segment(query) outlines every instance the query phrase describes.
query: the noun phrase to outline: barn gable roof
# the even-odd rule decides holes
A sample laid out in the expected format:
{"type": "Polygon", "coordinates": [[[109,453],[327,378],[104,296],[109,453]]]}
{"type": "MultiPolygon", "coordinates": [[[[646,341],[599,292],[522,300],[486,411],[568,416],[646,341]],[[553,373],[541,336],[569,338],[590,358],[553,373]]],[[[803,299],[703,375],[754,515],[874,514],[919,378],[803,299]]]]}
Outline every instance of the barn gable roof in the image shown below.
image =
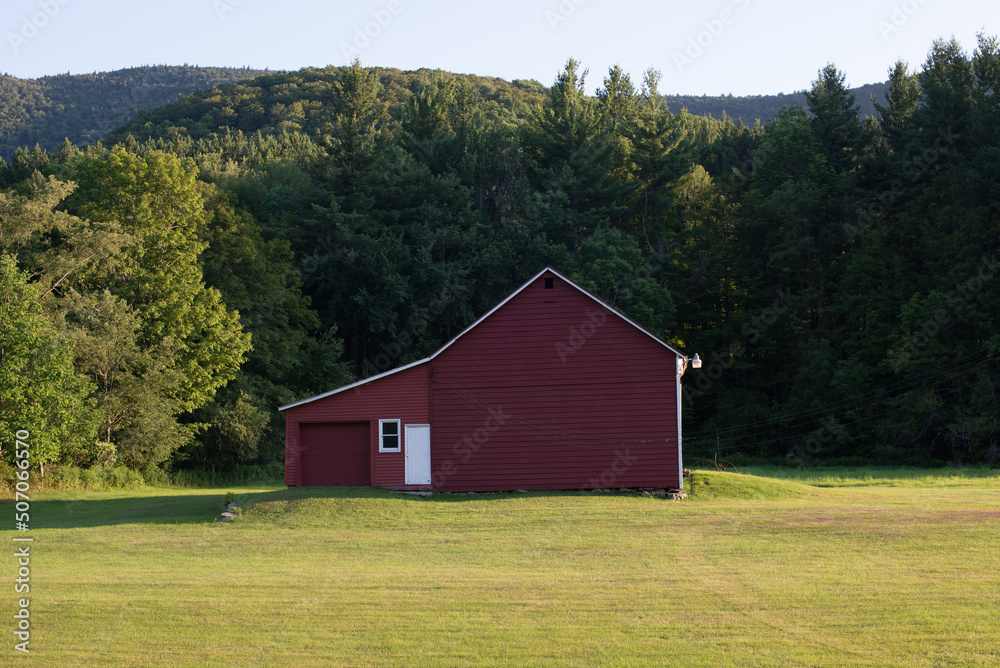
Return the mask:
{"type": "Polygon", "coordinates": [[[550,273],[574,288],[600,306],[643,333],[678,357],[684,358],[685,354],[671,346],[624,314],[607,304],[573,281],[551,267],[547,266],[535,275],[493,308],[429,356],[398,368],[360,380],[356,382],[279,408],[279,412],[319,400],[372,382],[428,362],[434,359],[451,346],[463,336],[481,323],[544,275],[550,273]]]}
{"type": "Polygon", "coordinates": [[[477,326],[527,288],[546,273],[550,273],[562,280],[593,301],[598,305],[626,322],[678,356],[684,357],[683,353],[668,344],[628,317],[604,302],[588,291],[573,281],[551,267],[546,267],[526,282],[500,303],[466,328],[451,340],[426,359],[431,360],[438,356],[468,332],[477,326]]]}

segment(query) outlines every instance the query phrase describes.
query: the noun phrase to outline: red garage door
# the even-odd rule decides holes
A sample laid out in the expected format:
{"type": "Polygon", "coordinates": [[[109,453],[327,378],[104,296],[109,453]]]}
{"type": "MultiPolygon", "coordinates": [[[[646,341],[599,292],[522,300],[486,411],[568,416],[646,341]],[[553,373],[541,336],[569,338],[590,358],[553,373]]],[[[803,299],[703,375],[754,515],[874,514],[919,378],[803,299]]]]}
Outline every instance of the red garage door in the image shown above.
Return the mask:
{"type": "Polygon", "coordinates": [[[300,425],[300,463],[301,469],[300,486],[367,486],[371,484],[370,463],[370,426],[368,422],[346,423],[317,423],[300,425]]]}

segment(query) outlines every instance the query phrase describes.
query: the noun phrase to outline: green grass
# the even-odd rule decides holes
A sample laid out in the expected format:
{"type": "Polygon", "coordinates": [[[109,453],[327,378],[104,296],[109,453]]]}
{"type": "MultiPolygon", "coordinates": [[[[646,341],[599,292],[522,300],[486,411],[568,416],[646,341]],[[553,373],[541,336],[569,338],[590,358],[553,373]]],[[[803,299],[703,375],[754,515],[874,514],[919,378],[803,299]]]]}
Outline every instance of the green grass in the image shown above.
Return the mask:
{"type": "Polygon", "coordinates": [[[995,482],[1000,480],[1000,469],[984,467],[952,467],[930,468],[902,467],[843,467],[787,468],[768,466],[750,466],[738,470],[742,473],[783,480],[802,482],[819,487],[855,487],[878,486],[896,487],[978,485],[990,480],[995,482]]]}
{"type": "MultiPolygon", "coordinates": [[[[273,487],[45,492],[32,499],[32,656],[19,659],[24,665],[315,666],[989,666],[1000,664],[1000,473],[836,471],[805,476],[772,470],[752,475],[695,471],[687,501],[579,493],[406,496],[368,489],[289,490],[273,487]],[[214,523],[228,491],[234,492],[245,513],[232,524],[214,523]]],[[[0,562],[0,633],[10,644],[0,656],[11,655],[14,561],[10,556],[0,562]]],[[[0,514],[13,515],[12,502],[4,500],[0,514]]],[[[15,532],[4,531],[7,546],[15,532]]]]}
{"type": "Polygon", "coordinates": [[[800,498],[808,496],[815,491],[810,485],[747,474],[738,474],[709,471],[695,471],[693,476],[687,481],[685,489],[692,499],[699,501],[717,500],[722,501],[749,500],[783,500],[800,498]]]}

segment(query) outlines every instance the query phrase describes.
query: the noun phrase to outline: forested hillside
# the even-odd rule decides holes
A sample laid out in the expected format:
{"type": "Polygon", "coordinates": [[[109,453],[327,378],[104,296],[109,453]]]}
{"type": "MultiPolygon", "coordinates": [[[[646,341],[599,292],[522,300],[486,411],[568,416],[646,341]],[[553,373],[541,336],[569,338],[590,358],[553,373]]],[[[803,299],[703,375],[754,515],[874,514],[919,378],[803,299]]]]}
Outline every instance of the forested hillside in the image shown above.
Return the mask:
{"type": "MultiPolygon", "coordinates": [[[[284,72],[237,84],[200,92],[171,104],[140,115],[108,138],[115,142],[128,134],[141,138],[181,131],[196,139],[223,127],[246,132],[296,130],[311,132],[328,120],[329,106],[325,104],[340,68],[331,67],[323,69],[308,68],[297,72],[284,72]]],[[[389,115],[401,119],[407,100],[436,78],[445,77],[475,92],[480,109],[486,117],[495,117],[502,108],[523,120],[531,109],[536,109],[550,92],[536,81],[517,80],[509,82],[496,78],[454,74],[431,70],[404,71],[388,68],[373,68],[379,79],[389,115]]],[[[661,102],[674,114],[685,110],[692,115],[740,120],[749,125],[768,122],[784,107],[805,104],[805,92],[788,94],[748,96],[661,95],[661,102]]],[[[854,89],[861,117],[876,115],[875,103],[884,104],[886,84],[871,84],[854,89]]]]}
{"type": "Polygon", "coordinates": [[[151,109],[174,101],[192,92],[261,75],[265,71],[242,68],[216,68],[185,66],[149,66],[102,73],[48,76],[33,80],[16,78],[0,73],[0,156],[9,160],[17,147],[33,147],[36,143],[43,149],[55,151],[65,138],[76,144],[96,142],[143,110],[151,109]]]}
{"type": "MultiPolygon", "coordinates": [[[[109,135],[108,141],[114,143],[128,136],[140,139],[182,136],[198,140],[224,129],[249,133],[279,134],[285,132],[304,132],[311,135],[332,124],[335,111],[332,103],[343,68],[308,68],[295,72],[283,72],[195,93],[176,102],[139,115],[129,123],[109,135]]],[[[499,78],[459,75],[425,69],[409,72],[388,68],[371,68],[372,75],[379,81],[379,98],[389,117],[398,120],[402,118],[411,99],[428,85],[440,78],[446,78],[471,97],[466,102],[471,104],[474,96],[477,113],[490,122],[508,116],[523,120],[532,110],[541,106],[547,95],[546,89],[535,81],[508,82],[499,78]]]]}
{"type": "Polygon", "coordinates": [[[876,118],[864,118],[835,66],[821,68],[801,107],[788,107],[764,126],[673,113],[662,105],[655,71],[636,81],[616,67],[607,73],[595,98],[585,96],[580,64],[570,60],[550,88],[428,72],[418,81],[363,66],[278,74],[196,95],[146,115],[100,146],[21,151],[0,167],[0,341],[0,435],[28,426],[46,436],[47,460],[87,465],[115,460],[148,471],[187,467],[218,470],[281,459],[281,421],[277,406],[426,356],[548,263],[668,341],[706,361],[685,375],[685,459],[719,456],[806,465],[827,462],[1000,462],[1000,196],[1000,47],[984,35],[971,55],[953,41],[936,41],[918,72],[897,62],[876,118]]]}
{"type": "MultiPolygon", "coordinates": [[[[31,81],[0,74],[0,157],[10,160],[16,148],[31,148],[36,144],[45,151],[56,151],[65,138],[80,146],[105,139],[110,132],[128,123],[116,136],[128,133],[138,136],[162,135],[167,128],[182,126],[197,138],[201,127],[225,126],[245,131],[295,129],[308,129],[323,107],[338,67],[289,73],[278,72],[266,77],[265,71],[242,68],[209,68],[190,66],[148,66],[103,73],[54,75],[31,81]],[[263,79],[236,84],[263,75],[263,79]]],[[[522,111],[538,106],[549,91],[536,81],[507,82],[501,79],[423,70],[411,72],[379,68],[379,74],[390,113],[398,116],[406,99],[435,77],[446,76],[458,82],[467,81],[485,102],[522,111]]],[[[784,106],[804,104],[804,92],[790,94],[747,96],[663,95],[663,102],[676,114],[685,108],[694,115],[739,119],[752,126],[757,119],[767,123],[784,106]]],[[[874,84],[855,89],[862,115],[876,115],[870,96],[884,103],[884,84],[874,84]]]]}

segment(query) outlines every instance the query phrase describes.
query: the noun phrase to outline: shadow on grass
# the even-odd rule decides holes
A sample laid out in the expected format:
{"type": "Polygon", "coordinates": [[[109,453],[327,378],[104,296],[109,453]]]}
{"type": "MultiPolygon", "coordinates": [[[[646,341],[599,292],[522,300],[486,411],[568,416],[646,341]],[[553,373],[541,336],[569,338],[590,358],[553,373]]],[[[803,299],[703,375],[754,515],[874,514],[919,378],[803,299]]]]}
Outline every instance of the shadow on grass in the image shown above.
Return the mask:
{"type": "MultiPolygon", "coordinates": [[[[136,495],[111,498],[57,499],[32,500],[30,504],[30,529],[65,529],[134,524],[176,525],[213,524],[224,509],[226,492],[220,489],[218,494],[184,494],[157,496],[136,495]]],[[[461,494],[436,493],[429,496],[418,496],[365,487],[307,487],[238,494],[235,498],[241,507],[274,501],[297,501],[313,499],[393,499],[404,502],[425,503],[452,503],[532,497],[571,496],[589,495],[594,493],[583,491],[544,491],[461,494]]],[[[5,499],[0,502],[0,514],[14,514],[14,500],[5,499]]]]}
{"type": "Polygon", "coordinates": [[[640,497],[641,492],[629,491],[623,493],[588,490],[541,490],[459,493],[436,492],[426,495],[391,491],[379,488],[363,487],[301,487],[258,493],[245,494],[236,497],[241,504],[263,503],[273,501],[298,501],[316,499],[391,499],[399,501],[415,503],[464,503],[493,500],[508,500],[532,498],[596,496],[600,497],[615,496],[640,497]]]}
{"type": "MultiPolygon", "coordinates": [[[[67,529],[129,524],[196,524],[213,522],[223,510],[224,492],[216,495],[184,495],[119,497],[107,499],[54,499],[32,500],[30,504],[30,529],[67,529]]],[[[13,515],[14,500],[0,501],[0,513],[13,515]]]]}

